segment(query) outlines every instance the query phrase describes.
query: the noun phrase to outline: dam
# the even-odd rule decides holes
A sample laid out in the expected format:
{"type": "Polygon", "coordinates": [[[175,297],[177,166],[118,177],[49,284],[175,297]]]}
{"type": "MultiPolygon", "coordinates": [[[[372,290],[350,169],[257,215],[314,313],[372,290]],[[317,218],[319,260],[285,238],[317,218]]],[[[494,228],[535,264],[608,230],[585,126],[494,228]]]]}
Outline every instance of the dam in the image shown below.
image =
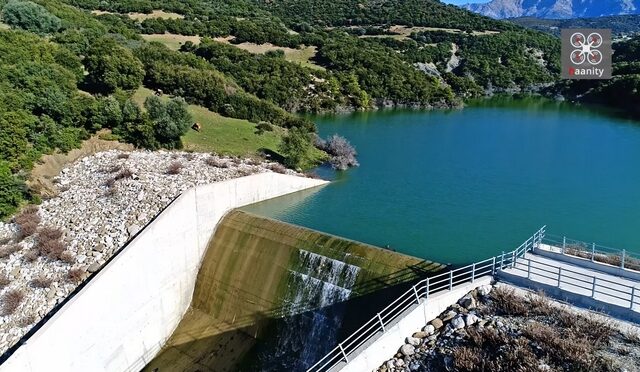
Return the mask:
{"type": "Polygon", "coordinates": [[[210,242],[197,278],[193,299],[189,310],[162,351],[144,370],[149,371],[171,371],[204,370],[210,371],[305,370],[334,345],[340,332],[345,314],[362,310],[346,300],[373,294],[379,290],[411,282],[428,274],[443,269],[443,265],[386,250],[240,211],[231,211],[219,224],[210,242]]]}
{"type": "Polygon", "coordinates": [[[263,173],[195,187],[185,191],[115,253],[112,258],[34,326],[19,342],[1,356],[0,371],[170,371],[293,370],[305,369],[334,345],[337,340],[375,312],[379,306],[418,280],[443,269],[443,265],[235,210],[239,207],[302,190],[310,193],[324,185],[326,181],[273,173],[263,173]]]}

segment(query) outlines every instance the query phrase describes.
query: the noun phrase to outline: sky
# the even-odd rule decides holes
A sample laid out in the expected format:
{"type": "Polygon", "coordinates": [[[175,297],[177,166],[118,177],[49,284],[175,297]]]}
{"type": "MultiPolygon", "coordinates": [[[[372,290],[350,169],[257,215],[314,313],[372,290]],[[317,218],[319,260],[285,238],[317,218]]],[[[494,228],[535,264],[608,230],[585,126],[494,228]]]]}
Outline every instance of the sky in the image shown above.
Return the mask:
{"type": "Polygon", "coordinates": [[[440,0],[444,3],[452,4],[457,5],[461,5],[469,3],[485,3],[491,1],[489,0],[440,0]]]}

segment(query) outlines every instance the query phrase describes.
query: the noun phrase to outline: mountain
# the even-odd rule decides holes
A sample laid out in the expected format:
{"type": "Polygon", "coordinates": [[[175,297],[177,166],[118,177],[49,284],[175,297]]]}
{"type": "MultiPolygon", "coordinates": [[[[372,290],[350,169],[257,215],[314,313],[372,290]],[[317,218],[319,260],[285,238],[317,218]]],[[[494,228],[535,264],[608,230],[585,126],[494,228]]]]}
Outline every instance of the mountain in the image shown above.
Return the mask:
{"type": "Polygon", "coordinates": [[[584,17],[596,17],[612,15],[635,14],[640,14],[640,0],[493,0],[484,4],[473,3],[464,5],[463,8],[497,19],[521,17],[525,16],[542,18],[561,19],[584,17]]]}
{"type": "Polygon", "coordinates": [[[640,15],[617,15],[615,16],[609,16],[593,18],[555,19],[544,19],[532,17],[526,17],[512,18],[507,21],[526,27],[560,36],[561,29],[574,28],[608,28],[612,30],[614,37],[619,38],[632,35],[636,33],[640,33],[640,15]]]}

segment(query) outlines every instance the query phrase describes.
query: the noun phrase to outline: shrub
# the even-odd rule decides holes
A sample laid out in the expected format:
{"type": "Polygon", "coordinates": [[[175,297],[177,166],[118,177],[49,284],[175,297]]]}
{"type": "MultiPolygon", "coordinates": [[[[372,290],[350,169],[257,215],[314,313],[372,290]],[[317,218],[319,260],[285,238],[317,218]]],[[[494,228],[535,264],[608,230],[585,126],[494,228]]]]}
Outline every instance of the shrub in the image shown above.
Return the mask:
{"type": "Polygon", "coordinates": [[[285,174],[287,170],[286,167],[281,164],[277,163],[272,163],[268,165],[268,168],[272,171],[276,173],[285,174]]]}
{"type": "Polygon", "coordinates": [[[491,304],[495,311],[507,315],[527,315],[529,312],[529,307],[523,299],[515,294],[515,290],[511,288],[498,287],[491,291],[491,296],[493,300],[491,304]]]}
{"type": "Polygon", "coordinates": [[[82,269],[78,268],[72,268],[68,271],[67,276],[67,280],[72,283],[76,284],[82,281],[85,273],[82,269]]]}
{"type": "Polygon", "coordinates": [[[116,179],[114,178],[110,178],[106,181],[105,182],[105,186],[110,189],[115,187],[116,181],[116,179]]]}
{"type": "Polygon", "coordinates": [[[215,157],[211,156],[205,160],[205,163],[210,166],[220,168],[228,168],[229,166],[228,162],[219,159],[215,157]]]}
{"type": "Polygon", "coordinates": [[[24,238],[28,237],[32,235],[37,231],[38,225],[34,222],[26,222],[26,223],[19,225],[19,228],[20,238],[24,238]]]}
{"type": "Polygon", "coordinates": [[[121,153],[117,155],[117,159],[128,159],[130,156],[130,154],[126,153],[121,153]]]}
{"type": "Polygon", "coordinates": [[[279,151],[284,158],[284,162],[286,166],[293,168],[301,167],[306,158],[307,158],[311,148],[311,142],[307,133],[305,133],[302,129],[296,128],[291,128],[288,134],[283,137],[279,147],[279,151]]]}
{"type": "Polygon", "coordinates": [[[40,5],[30,1],[10,0],[6,4],[2,10],[2,17],[4,22],[14,27],[16,27],[42,35],[58,31],[61,27],[61,20],[57,17],[49,12],[47,9],[40,5]]]}
{"type": "Polygon", "coordinates": [[[345,170],[349,168],[358,166],[359,164],[356,158],[357,154],[355,148],[343,137],[335,134],[326,141],[316,141],[316,145],[323,150],[327,152],[331,156],[330,163],[334,169],[345,170]]]}
{"type": "Polygon", "coordinates": [[[0,275],[0,290],[2,289],[11,283],[11,280],[6,276],[7,275],[3,273],[1,274],[0,275]]]}
{"type": "Polygon", "coordinates": [[[34,249],[29,249],[31,250],[27,250],[23,255],[23,259],[27,262],[34,262],[39,256],[39,255],[38,251],[34,249]]]}
{"type": "Polygon", "coordinates": [[[14,244],[8,245],[1,247],[0,248],[0,258],[4,258],[9,256],[14,253],[20,251],[22,247],[18,244],[16,243],[14,244]]]}
{"type": "Polygon", "coordinates": [[[14,219],[14,222],[19,225],[30,222],[37,224],[41,223],[41,219],[38,213],[38,206],[30,205],[22,210],[14,219]]]}
{"type": "Polygon", "coordinates": [[[116,164],[110,167],[105,170],[108,173],[117,173],[121,171],[123,166],[116,164]]]}
{"type": "Polygon", "coordinates": [[[62,230],[57,228],[49,227],[43,227],[38,233],[38,239],[41,240],[57,240],[61,238],[62,238],[63,234],[64,234],[62,230]]]}
{"type": "Polygon", "coordinates": [[[114,177],[115,181],[121,180],[124,179],[129,179],[133,177],[133,173],[130,169],[126,168],[124,169],[123,169],[114,177]]]}
{"type": "Polygon", "coordinates": [[[48,288],[50,287],[52,283],[52,279],[47,277],[42,274],[37,277],[31,280],[30,283],[31,286],[37,288],[48,288]]]}
{"type": "Polygon", "coordinates": [[[5,316],[13,314],[18,307],[20,306],[24,299],[24,293],[20,290],[14,289],[7,292],[2,296],[1,300],[0,311],[0,315],[5,316]]]}
{"type": "MultiPolygon", "coordinates": [[[[12,173],[8,162],[0,159],[0,218],[4,218],[11,215],[21,204],[25,196],[24,183],[12,173]]],[[[2,124],[2,120],[0,120],[0,125],[2,124]]],[[[13,139],[9,142],[13,142],[13,139]]]]}
{"type": "Polygon", "coordinates": [[[183,156],[184,158],[184,159],[188,161],[192,161],[195,157],[196,156],[192,153],[187,153],[183,156]]]}
{"type": "Polygon", "coordinates": [[[65,251],[60,254],[59,260],[63,262],[68,264],[72,264],[76,261],[74,256],[71,252],[67,251],[65,251]]]}
{"type": "Polygon", "coordinates": [[[177,161],[176,162],[172,162],[168,167],[166,173],[170,175],[176,175],[182,172],[183,164],[177,161]]]}
{"type": "Polygon", "coordinates": [[[256,134],[261,135],[265,132],[269,132],[273,131],[273,126],[269,123],[265,121],[260,121],[256,126],[256,134]]]}

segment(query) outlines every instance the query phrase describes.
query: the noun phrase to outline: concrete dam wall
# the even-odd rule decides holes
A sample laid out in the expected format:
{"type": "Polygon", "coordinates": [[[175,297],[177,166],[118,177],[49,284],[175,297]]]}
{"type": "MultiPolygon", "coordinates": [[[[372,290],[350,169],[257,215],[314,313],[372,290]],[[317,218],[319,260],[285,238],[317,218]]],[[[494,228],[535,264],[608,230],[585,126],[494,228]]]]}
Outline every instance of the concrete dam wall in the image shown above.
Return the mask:
{"type": "Polygon", "coordinates": [[[139,371],[154,357],[172,334],[191,303],[197,273],[213,232],[220,219],[231,209],[327,183],[323,181],[273,173],[264,173],[208,185],[198,186],[183,193],[136,236],[99,271],[86,282],[60,307],[52,312],[47,320],[38,324],[17,349],[0,367],[0,371],[21,371],[139,371]]]}
{"type": "Polygon", "coordinates": [[[345,316],[359,312],[359,305],[350,305],[348,300],[368,295],[381,289],[412,281],[428,273],[441,270],[443,265],[423,260],[364,244],[239,211],[232,211],[220,222],[209,245],[197,277],[193,299],[190,308],[163,350],[144,370],[151,371],[259,371],[301,370],[313,363],[316,359],[335,345],[345,316]]]}

